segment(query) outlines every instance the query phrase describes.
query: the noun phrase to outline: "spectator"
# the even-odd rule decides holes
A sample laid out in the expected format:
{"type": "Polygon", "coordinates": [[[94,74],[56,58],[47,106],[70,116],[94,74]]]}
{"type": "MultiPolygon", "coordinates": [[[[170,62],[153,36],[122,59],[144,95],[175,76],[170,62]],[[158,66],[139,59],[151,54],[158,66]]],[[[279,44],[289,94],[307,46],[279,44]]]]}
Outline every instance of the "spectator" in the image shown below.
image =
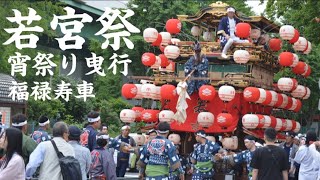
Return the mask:
{"type": "Polygon", "coordinates": [[[7,128],[0,136],[0,149],[4,149],[5,150],[5,154],[3,158],[1,159],[0,168],[0,180],[25,180],[25,166],[24,161],[22,157],[22,139],[23,137],[22,132],[15,128],[7,128]]]}
{"type": "Polygon", "coordinates": [[[33,139],[26,135],[27,131],[28,124],[27,123],[27,117],[23,114],[16,114],[16,115],[12,117],[12,127],[14,127],[22,131],[23,136],[22,143],[22,156],[26,165],[28,163],[30,155],[34,151],[37,146],[37,144],[33,139]]]}
{"type": "Polygon", "coordinates": [[[294,138],[296,135],[297,134],[291,131],[286,133],[286,142],[281,143],[279,147],[283,148],[286,152],[286,154],[288,158],[289,162],[288,160],[289,170],[288,168],[289,175],[289,179],[292,180],[294,179],[294,160],[296,153],[297,152],[299,147],[298,146],[294,144],[294,138]]]}
{"type": "Polygon", "coordinates": [[[318,168],[317,180],[320,180],[320,141],[316,141],[318,142],[314,142],[311,146],[310,144],[309,148],[314,159],[315,164],[319,167],[318,168]]]}
{"type": "Polygon", "coordinates": [[[91,155],[89,149],[84,147],[80,145],[79,141],[80,141],[81,130],[78,127],[74,126],[70,126],[69,129],[69,144],[73,147],[75,154],[75,158],[79,161],[82,175],[82,179],[85,180],[87,179],[87,173],[89,172],[91,163],[91,155]]]}
{"type": "Polygon", "coordinates": [[[285,150],[282,149],[284,148],[279,147],[275,144],[277,132],[272,128],[267,128],[264,133],[264,139],[266,142],[266,146],[261,148],[256,149],[253,155],[253,157],[250,164],[253,169],[252,174],[252,180],[288,180],[288,159],[285,150]]]}
{"type": "MultiPolygon", "coordinates": [[[[34,151],[30,156],[30,161],[26,168],[26,177],[30,179],[40,165],[40,171],[39,180],[63,180],[60,166],[58,157],[51,141],[46,141],[41,143],[40,143],[34,151]]],[[[54,141],[59,151],[65,156],[71,156],[75,157],[75,153],[72,146],[67,142],[68,140],[69,133],[67,124],[63,122],[56,122],[53,127],[53,137],[52,141],[54,141]]]]}
{"type": "Polygon", "coordinates": [[[48,130],[50,126],[50,122],[49,118],[45,116],[42,116],[38,119],[39,123],[39,128],[36,132],[35,130],[32,135],[32,139],[39,144],[41,142],[46,141],[51,139],[50,135],[47,133],[47,129],[48,130]]]}
{"type": "Polygon", "coordinates": [[[106,150],[109,138],[109,135],[108,135],[104,133],[99,133],[97,136],[97,146],[91,153],[92,163],[90,169],[90,176],[91,180],[115,180],[117,179],[116,174],[116,166],[114,163],[113,158],[110,152],[106,150]]]}
{"type": "Polygon", "coordinates": [[[300,164],[299,175],[298,179],[301,180],[307,180],[316,179],[318,174],[317,172],[319,167],[319,165],[315,164],[314,157],[312,156],[312,152],[309,148],[310,145],[317,140],[317,137],[315,132],[313,131],[308,131],[306,137],[306,141],[305,145],[302,145],[299,149],[295,156],[294,161],[300,164]]]}
{"type": "MultiPolygon", "coordinates": [[[[127,169],[129,165],[129,161],[130,153],[120,152],[119,152],[117,156],[117,166],[116,171],[117,177],[124,177],[127,169]]],[[[135,141],[134,140],[130,135],[129,137],[130,130],[130,126],[126,125],[121,128],[121,135],[117,136],[115,139],[130,145],[131,147],[135,147],[136,145],[135,141]]]]}
{"type": "Polygon", "coordinates": [[[98,112],[92,111],[87,115],[87,116],[89,124],[86,128],[86,131],[88,131],[89,135],[88,134],[88,139],[87,146],[91,152],[96,146],[96,136],[98,133],[97,129],[99,129],[101,125],[100,114],[98,112]]]}
{"type": "Polygon", "coordinates": [[[107,134],[108,134],[108,126],[106,124],[102,124],[100,130],[100,132],[107,134]]]}
{"type": "Polygon", "coordinates": [[[144,143],[146,144],[156,137],[157,135],[157,133],[155,129],[152,129],[150,130],[145,134],[149,136],[148,139],[149,140],[144,143]]]}

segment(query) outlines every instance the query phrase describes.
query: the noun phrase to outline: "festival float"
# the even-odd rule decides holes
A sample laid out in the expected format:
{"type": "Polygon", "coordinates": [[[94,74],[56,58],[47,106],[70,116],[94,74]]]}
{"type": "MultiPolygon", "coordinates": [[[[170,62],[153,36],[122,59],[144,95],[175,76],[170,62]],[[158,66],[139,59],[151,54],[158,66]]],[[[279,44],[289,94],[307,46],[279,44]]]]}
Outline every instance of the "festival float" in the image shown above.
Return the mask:
{"type": "Polygon", "coordinates": [[[123,98],[139,100],[140,103],[131,109],[125,109],[121,111],[120,118],[124,123],[145,122],[142,132],[154,128],[158,122],[165,121],[169,123],[176,139],[181,140],[182,153],[191,153],[194,141],[193,133],[200,129],[204,129],[208,135],[223,135],[226,149],[237,149],[238,137],[240,145],[243,141],[241,139],[246,133],[262,139],[265,128],[272,127],[278,130],[278,139],[285,139],[284,132],[289,131],[299,132],[301,124],[293,119],[295,113],[299,112],[303,104],[303,100],[309,98],[311,92],[307,86],[299,83],[299,79],[309,77],[312,68],[302,59],[312,51],[312,44],[306,39],[291,25],[284,25],[280,27],[264,17],[260,16],[243,17],[235,13],[241,22],[236,25],[235,35],[243,39],[249,39],[249,43],[234,44],[229,50],[227,59],[221,58],[221,48],[217,31],[220,19],[228,14],[226,10],[229,5],[218,1],[200,10],[196,15],[180,15],[167,21],[165,26],[166,32],[160,32],[152,26],[143,31],[144,40],[155,48],[153,52],[145,52],[141,58],[142,64],[150,68],[154,73],[150,76],[130,76],[132,83],[123,84],[122,92],[123,98]],[[196,40],[200,42],[202,52],[209,60],[208,77],[201,77],[185,76],[184,66],[190,57],[194,55],[193,45],[196,40]],[[209,82],[188,96],[185,86],[190,80],[207,80],[209,82]],[[295,76],[289,77],[282,77],[274,83],[274,74],[286,70],[291,70],[295,76]],[[192,24],[190,37],[181,32],[190,30],[184,29],[183,24],[192,24]],[[156,102],[157,106],[152,107],[150,102],[156,102]]]}

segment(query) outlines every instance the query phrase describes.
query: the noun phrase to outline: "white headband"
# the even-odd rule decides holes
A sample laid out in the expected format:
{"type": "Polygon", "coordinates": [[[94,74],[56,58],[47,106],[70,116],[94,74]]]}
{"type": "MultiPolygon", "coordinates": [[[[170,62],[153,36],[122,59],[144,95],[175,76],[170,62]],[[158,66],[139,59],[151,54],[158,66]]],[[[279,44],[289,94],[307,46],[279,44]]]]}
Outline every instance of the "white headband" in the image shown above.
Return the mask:
{"type": "Polygon", "coordinates": [[[130,130],[131,129],[130,126],[126,125],[122,127],[121,130],[129,129],[130,130]]]}
{"type": "Polygon", "coordinates": [[[27,120],[23,121],[25,122],[16,123],[12,123],[12,126],[19,127],[21,127],[27,124],[27,120]]]}
{"type": "Polygon", "coordinates": [[[235,12],[235,9],[231,7],[230,6],[227,10],[227,12],[235,12]]]}
{"type": "Polygon", "coordinates": [[[40,123],[39,124],[40,126],[44,126],[50,123],[50,122],[49,118],[46,122],[40,123]]]}
{"type": "Polygon", "coordinates": [[[91,122],[96,122],[100,120],[100,116],[99,116],[95,118],[88,118],[88,122],[93,123],[91,122]]]}
{"type": "Polygon", "coordinates": [[[201,137],[206,138],[206,135],[201,133],[199,133],[195,134],[201,137]]]}
{"type": "Polygon", "coordinates": [[[96,136],[96,139],[103,139],[108,140],[109,139],[109,135],[99,135],[101,136],[96,136]]]}
{"type": "Polygon", "coordinates": [[[162,134],[170,133],[169,132],[169,130],[163,131],[157,130],[157,133],[162,134]]]}

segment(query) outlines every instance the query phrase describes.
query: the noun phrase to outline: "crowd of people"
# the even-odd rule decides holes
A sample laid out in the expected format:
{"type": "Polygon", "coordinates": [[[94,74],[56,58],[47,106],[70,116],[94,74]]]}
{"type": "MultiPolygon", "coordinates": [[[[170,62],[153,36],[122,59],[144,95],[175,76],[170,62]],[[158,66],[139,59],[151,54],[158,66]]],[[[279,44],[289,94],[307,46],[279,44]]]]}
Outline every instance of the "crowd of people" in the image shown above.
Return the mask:
{"type": "Polygon", "coordinates": [[[222,172],[226,174],[235,174],[236,166],[240,164],[246,163],[247,177],[251,180],[286,180],[290,179],[309,180],[320,180],[320,174],[320,144],[314,131],[308,131],[305,136],[298,136],[293,132],[287,132],[285,143],[275,144],[277,132],[272,128],[266,128],[264,135],[264,146],[257,146],[256,138],[249,135],[244,138],[244,143],[247,149],[238,153],[228,151],[222,147],[218,140],[210,139],[202,129],[195,133],[196,143],[191,154],[187,155],[180,153],[180,144],[168,139],[170,132],[170,124],[161,121],[156,128],[148,131],[149,139],[138,147],[133,137],[129,136],[130,126],[126,125],[121,128],[121,134],[113,139],[108,134],[108,127],[101,123],[99,113],[92,111],[88,115],[88,124],[83,132],[76,126],[68,125],[61,121],[54,124],[52,128],[52,138],[48,132],[50,121],[46,116],[39,117],[39,129],[33,132],[30,136],[26,135],[27,129],[27,117],[21,113],[12,117],[12,127],[3,129],[0,138],[0,149],[4,150],[0,163],[0,180],[22,180],[36,178],[43,180],[51,179],[56,180],[62,180],[64,176],[62,172],[65,167],[61,166],[61,157],[56,153],[60,152],[65,157],[74,157],[79,165],[79,173],[82,179],[103,180],[113,180],[119,177],[124,177],[129,166],[130,153],[134,153],[136,157],[134,164],[138,170],[140,179],[161,180],[167,179],[174,180],[185,179],[188,174],[194,180],[206,180],[213,179],[215,173],[222,172]],[[113,154],[118,153],[115,160],[113,154]]]}

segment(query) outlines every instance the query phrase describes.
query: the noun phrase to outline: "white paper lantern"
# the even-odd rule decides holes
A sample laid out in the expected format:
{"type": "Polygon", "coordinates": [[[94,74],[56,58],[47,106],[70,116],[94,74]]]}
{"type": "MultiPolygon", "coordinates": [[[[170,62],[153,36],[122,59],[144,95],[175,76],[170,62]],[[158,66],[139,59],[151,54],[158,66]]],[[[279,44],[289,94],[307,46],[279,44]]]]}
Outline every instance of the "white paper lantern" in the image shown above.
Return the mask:
{"type": "Polygon", "coordinates": [[[140,146],[144,145],[146,139],[144,135],[138,134],[136,135],[135,135],[132,137],[137,145],[140,146]]]}
{"type": "Polygon", "coordinates": [[[300,123],[296,121],[296,126],[294,130],[293,128],[293,132],[298,133],[300,131],[301,127],[300,123]]]}
{"type": "Polygon", "coordinates": [[[191,29],[191,33],[193,36],[197,36],[196,37],[201,35],[201,28],[200,30],[199,26],[193,26],[191,29]]]}
{"type": "Polygon", "coordinates": [[[178,46],[179,44],[180,41],[181,43],[180,39],[174,38],[171,39],[171,44],[178,46]]]}
{"type": "Polygon", "coordinates": [[[214,121],[214,115],[210,112],[200,112],[197,117],[197,120],[198,124],[202,126],[203,127],[209,127],[213,125],[214,121]]]}
{"type": "Polygon", "coordinates": [[[160,32],[161,36],[162,36],[162,40],[161,45],[167,45],[171,43],[171,34],[168,32],[160,32]]]}
{"type": "Polygon", "coordinates": [[[271,127],[271,120],[270,116],[264,115],[263,114],[264,118],[264,121],[265,119],[264,124],[262,128],[266,128],[271,127]]]}
{"type": "Polygon", "coordinates": [[[289,25],[284,25],[283,27],[282,25],[279,31],[280,37],[285,40],[290,40],[294,37],[295,33],[295,30],[293,26],[289,25]]]}
{"type": "Polygon", "coordinates": [[[143,35],[145,41],[151,43],[156,41],[158,37],[158,31],[154,28],[148,28],[144,30],[143,35]]]}
{"type": "Polygon", "coordinates": [[[311,90],[307,87],[306,88],[306,95],[302,98],[304,99],[308,99],[309,98],[311,94],[311,90]]]}
{"type": "Polygon", "coordinates": [[[142,86],[142,84],[135,84],[137,88],[137,93],[135,97],[133,98],[136,99],[142,99],[143,97],[141,90],[142,86]]]}
{"type": "Polygon", "coordinates": [[[135,111],[134,111],[130,109],[123,109],[120,113],[120,120],[125,123],[130,123],[134,122],[136,118],[136,114],[135,111]]]}
{"type": "Polygon", "coordinates": [[[174,112],[170,110],[162,110],[159,114],[159,121],[162,122],[168,122],[170,125],[173,121],[174,112]]]}
{"type": "Polygon", "coordinates": [[[152,98],[154,100],[160,100],[161,98],[160,94],[161,86],[156,86],[155,89],[156,87],[156,92],[152,98]]]}
{"type": "Polygon", "coordinates": [[[273,106],[277,103],[278,99],[278,94],[274,91],[268,91],[270,92],[272,96],[272,100],[271,101],[268,105],[269,106],[273,106]]]}
{"type": "Polygon", "coordinates": [[[156,61],[151,67],[151,69],[159,69],[161,64],[161,58],[158,56],[156,56],[156,61]]]}
{"type": "Polygon", "coordinates": [[[305,86],[299,85],[298,85],[296,89],[292,91],[291,95],[294,97],[299,98],[301,98],[305,96],[307,92],[307,90],[305,86]]]}
{"type": "Polygon", "coordinates": [[[141,88],[141,90],[143,98],[151,99],[155,97],[157,90],[155,85],[153,84],[143,84],[141,88]]]}
{"type": "Polygon", "coordinates": [[[266,91],[264,89],[260,88],[258,88],[260,92],[260,96],[257,102],[255,103],[261,103],[265,101],[266,99],[266,91]]]}
{"type": "Polygon", "coordinates": [[[172,141],[173,144],[177,145],[181,144],[181,138],[179,134],[171,134],[168,136],[168,140],[172,141]]]}
{"type": "Polygon", "coordinates": [[[293,56],[293,64],[289,67],[294,67],[298,64],[299,60],[299,58],[297,54],[293,53],[292,52],[293,56]]]}
{"type": "Polygon", "coordinates": [[[280,118],[276,118],[276,123],[275,130],[278,131],[282,128],[283,124],[281,119],[280,118]]]}
{"type": "Polygon", "coordinates": [[[286,129],[283,131],[291,131],[292,129],[293,123],[292,125],[292,120],[290,120],[286,119],[286,129]]]}
{"type": "Polygon", "coordinates": [[[308,44],[308,41],[303,37],[299,37],[298,41],[295,43],[294,43],[293,47],[295,51],[304,51],[308,44]]]}
{"type": "Polygon", "coordinates": [[[166,46],[164,50],[164,54],[167,58],[172,59],[177,59],[175,58],[179,57],[180,53],[180,49],[176,46],[172,45],[167,45],[169,46],[166,46]]]}
{"type": "Polygon", "coordinates": [[[232,101],[234,99],[235,95],[235,91],[234,87],[228,85],[224,85],[220,87],[218,92],[219,98],[223,101],[232,101]]]}
{"type": "Polygon", "coordinates": [[[236,50],[233,55],[233,58],[236,63],[240,64],[244,64],[248,62],[250,58],[250,55],[248,51],[244,50],[236,50]]]}
{"type": "Polygon", "coordinates": [[[259,123],[259,117],[257,115],[253,114],[245,114],[242,118],[242,123],[245,128],[250,129],[254,129],[258,127],[259,123]]]}
{"type": "Polygon", "coordinates": [[[210,42],[213,41],[213,34],[214,33],[207,31],[203,33],[203,37],[204,41],[210,42]]]}
{"type": "Polygon", "coordinates": [[[308,46],[307,50],[302,53],[304,54],[309,54],[311,52],[312,48],[312,44],[308,41],[308,46]]]}
{"type": "Polygon", "coordinates": [[[290,78],[280,78],[278,81],[277,85],[278,87],[281,91],[285,91],[289,92],[293,90],[294,86],[294,81],[290,78]]]}
{"type": "Polygon", "coordinates": [[[250,38],[254,39],[258,39],[261,35],[261,30],[259,29],[251,29],[251,31],[250,38]]]}

